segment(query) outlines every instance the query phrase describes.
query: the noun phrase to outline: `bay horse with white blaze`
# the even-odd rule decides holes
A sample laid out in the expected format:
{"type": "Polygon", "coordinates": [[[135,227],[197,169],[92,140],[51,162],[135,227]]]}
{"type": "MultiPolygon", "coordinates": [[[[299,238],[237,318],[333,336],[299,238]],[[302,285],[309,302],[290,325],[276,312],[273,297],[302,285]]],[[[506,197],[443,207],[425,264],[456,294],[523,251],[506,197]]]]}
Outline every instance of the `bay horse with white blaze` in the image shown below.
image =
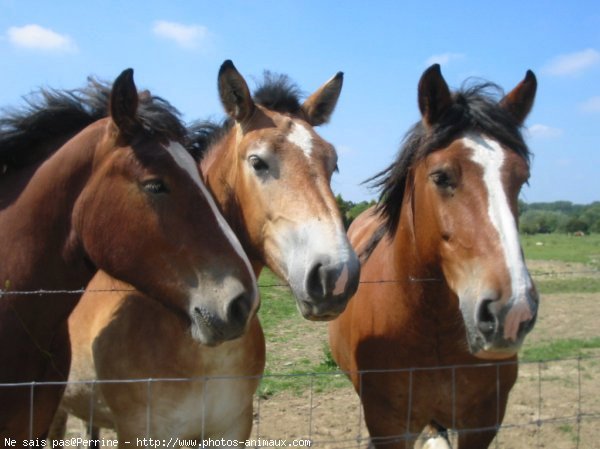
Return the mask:
{"type": "Polygon", "coordinates": [[[44,437],[61,398],[64,386],[23,386],[5,385],[23,382],[66,381],[69,373],[70,353],[67,319],[80,297],[82,290],[99,268],[135,287],[193,327],[203,342],[212,343],[239,336],[259,305],[255,277],[239,243],[219,212],[199,176],[195,162],[183,146],[186,132],[174,109],[165,102],[156,101],[148,108],[140,106],[132,69],[121,72],[103,101],[108,104],[108,115],[100,114],[94,105],[84,106],[85,92],[42,90],[40,101],[30,101],[27,110],[11,112],[0,120],[0,163],[4,168],[0,177],[0,297],[0,441],[10,437],[20,445],[27,439],[44,437]]]}
{"type": "Polygon", "coordinates": [[[367,426],[375,447],[411,447],[422,428],[428,424],[457,430],[460,449],[485,448],[492,441],[503,418],[509,393],[517,377],[517,352],[526,334],[534,327],[539,298],[524,261],[517,230],[517,204],[520,188],[529,179],[529,153],[520,129],[533,104],[537,83],[534,74],[529,70],[524,80],[498,102],[489,89],[499,89],[488,82],[451,93],[437,64],[424,71],[418,86],[418,103],[423,119],[408,132],[397,160],[389,168],[373,178],[382,191],[377,208],[367,210],[352,223],[348,236],[363,261],[360,288],[338,319],[330,323],[330,340],[333,356],[343,370],[347,370],[362,401],[367,426]]]}
{"type": "MultiPolygon", "coordinates": [[[[265,265],[290,284],[304,318],[315,320],[332,319],[340,313],[358,285],[359,262],[347,239],[330,183],[338,159],[334,148],[317,134],[312,127],[326,123],[333,111],[342,88],[342,74],[338,74],[300,104],[297,90],[286,77],[269,75],[252,97],[245,81],[229,60],[220,69],[218,80],[220,98],[230,118],[225,124],[199,123],[191,127],[189,145],[204,155],[201,166],[206,181],[226,219],[240,239],[257,276],[265,265]]],[[[247,333],[240,338],[215,347],[200,344],[191,338],[188,327],[168,311],[119,294],[103,295],[85,294],[70,320],[73,361],[71,377],[73,381],[145,378],[154,378],[150,394],[145,383],[98,383],[95,388],[86,383],[68,385],[62,408],[98,426],[116,428],[120,440],[148,436],[160,439],[178,437],[182,439],[219,438],[242,441],[249,437],[252,425],[252,401],[265,364],[265,342],[259,321],[254,317],[247,333]],[[181,382],[160,380],[160,378],[194,378],[181,382]],[[158,325],[168,338],[155,331],[151,324],[158,325]],[[90,417],[90,404],[95,405],[90,417]]],[[[52,437],[59,439],[63,429],[52,437]]]]}

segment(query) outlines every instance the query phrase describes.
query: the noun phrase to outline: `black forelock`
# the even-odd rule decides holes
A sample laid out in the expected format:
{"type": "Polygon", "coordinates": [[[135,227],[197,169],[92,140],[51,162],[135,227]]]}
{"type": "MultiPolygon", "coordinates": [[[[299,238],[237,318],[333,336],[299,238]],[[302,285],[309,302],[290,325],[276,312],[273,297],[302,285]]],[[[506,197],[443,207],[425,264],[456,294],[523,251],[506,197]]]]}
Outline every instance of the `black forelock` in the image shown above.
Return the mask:
{"type": "Polygon", "coordinates": [[[200,161],[205,155],[209,148],[227,134],[235,122],[231,119],[226,119],[220,122],[208,120],[199,120],[190,124],[187,129],[187,135],[185,143],[185,147],[195,160],[200,161]]]}
{"type": "MultiPolygon", "coordinates": [[[[301,107],[300,99],[302,95],[300,88],[285,74],[278,74],[264,70],[263,77],[254,92],[253,97],[254,102],[270,110],[282,113],[299,114],[301,107]]],[[[217,142],[229,132],[235,122],[231,119],[227,118],[219,122],[210,120],[198,120],[188,126],[187,133],[186,148],[197,160],[201,159],[213,144],[217,142]]]]}
{"type": "Polygon", "coordinates": [[[300,88],[286,75],[273,73],[266,70],[263,74],[263,79],[254,92],[254,101],[258,104],[268,109],[283,113],[298,114],[301,107],[300,99],[302,95],[300,88]]]}
{"type": "Polygon", "coordinates": [[[406,184],[410,169],[432,152],[446,147],[455,139],[471,131],[486,135],[518,154],[529,164],[530,154],[521,132],[521,124],[506,110],[498,104],[503,95],[502,89],[493,83],[485,82],[468,86],[464,84],[462,88],[454,93],[452,105],[434,126],[427,127],[420,121],[411,127],[403,139],[397,158],[390,166],[366,181],[379,190],[380,195],[377,210],[384,220],[388,233],[393,234],[398,225],[406,184]]]}

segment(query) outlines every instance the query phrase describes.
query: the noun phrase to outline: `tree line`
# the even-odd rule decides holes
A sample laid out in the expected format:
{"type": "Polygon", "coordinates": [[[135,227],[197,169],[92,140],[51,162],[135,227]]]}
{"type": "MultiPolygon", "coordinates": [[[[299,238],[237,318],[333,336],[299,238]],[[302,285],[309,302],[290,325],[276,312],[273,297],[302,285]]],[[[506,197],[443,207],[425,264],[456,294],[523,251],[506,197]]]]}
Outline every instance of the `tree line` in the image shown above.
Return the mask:
{"type": "Polygon", "coordinates": [[[600,200],[587,205],[575,204],[568,201],[561,201],[542,203],[526,203],[519,200],[519,227],[521,232],[526,234],[545,233],[600,233],[600,200]]]}
{"type": "MultiPolygon", "coordinates": [[[[600,201],[585,205],[564,201],[529,203],[519,200],[518,206],[519,218],[519,231],[526,234],[547,233],[600,233],[600,201]]],[[[345,200],[339,193],[336,198],[346,229],[360,213],[377,203],[375,200],[356,203],[345,200]]]]}

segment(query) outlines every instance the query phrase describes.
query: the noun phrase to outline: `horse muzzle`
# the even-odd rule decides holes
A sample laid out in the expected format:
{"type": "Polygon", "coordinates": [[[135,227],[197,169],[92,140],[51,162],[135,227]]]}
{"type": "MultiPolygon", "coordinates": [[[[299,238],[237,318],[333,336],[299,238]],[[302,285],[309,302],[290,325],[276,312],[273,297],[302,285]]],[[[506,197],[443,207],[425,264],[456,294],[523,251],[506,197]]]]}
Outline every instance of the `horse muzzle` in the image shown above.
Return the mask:
{"type": "Polygon", "coordinates": [[[316,321],[326,321],[334,319],[344,311],[347,303],[357,290],[360,276],[360,265],[355,254],[350,252],[350,256],[346,261],[335,263],[329,263],[326,258],[320,258],[307,270],[303,285],[303,291],[296,295],[298,307],[304,318],[316,321]]]}
{"type": "Polygon", "coordinates": [[[499,300],[483,299],[476,304],[472,324],[467,323],[469,316],[465,316],[465,321],[470,350],[475,356],[486,359],[499,359],[514,356],[520,348],[526,335],[533,329],[537,318],[537,312],[539,300],[536,291],[532,290],[520,301],[511,298],[504,306],[499,300]]]}
{"type": "Polygon", "coordinates": [[[191,321],[192,337],[203,345],[215,346],[226,341],[241,337],[246,330],[250,320],[258,310],[259,300],[256,289],[246,289],[241,283],[231,280],[228,284],[219,288],[205,289],[205,291],[213,291],[218,297],[208,298],[204,296],[191,301],[189,314],[191,321]]]}

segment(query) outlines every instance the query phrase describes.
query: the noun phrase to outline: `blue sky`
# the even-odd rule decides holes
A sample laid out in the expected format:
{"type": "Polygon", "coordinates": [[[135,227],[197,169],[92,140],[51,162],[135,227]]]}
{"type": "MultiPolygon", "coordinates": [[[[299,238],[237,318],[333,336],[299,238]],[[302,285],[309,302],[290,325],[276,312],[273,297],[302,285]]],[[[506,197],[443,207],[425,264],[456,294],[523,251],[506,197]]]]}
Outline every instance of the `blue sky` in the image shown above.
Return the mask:
{"type": "Polygon", "coordinates": [[[497,83],[508,91],[522,79],[529,68],[538,76],[539,88],[535,106],[526,123],[528,144],[535,155],[530,183],[520,195],[527,202],[563,200],[584,203],[600,200],[600,4],[597,0],[575,1],[434,2],[430,1],[216,1],[50,1],[0,0],[0,107],[22,105],[21,97],[39,87],[73,88],[82,86],[89,74],[111,82],[124,68],[133,67],[138,88],[147,88],[172,102],[188,120],[223,117],[216,89],[217,70],[224,59],[231,59],[253,87],[265,69],[290,75],[308,95],[339,70],[345,72],[344,89],[330,124],[323,126],[319,132],[338,149],[340,173],[331,181],[334,191],[355,202],[377,197],[360,183],[392,162],[405,131],[419,118],[415,91],[421,73],[433,62],[439,62],[449,86],[457,87],[468,77],[481,77],[497,83]]]}

